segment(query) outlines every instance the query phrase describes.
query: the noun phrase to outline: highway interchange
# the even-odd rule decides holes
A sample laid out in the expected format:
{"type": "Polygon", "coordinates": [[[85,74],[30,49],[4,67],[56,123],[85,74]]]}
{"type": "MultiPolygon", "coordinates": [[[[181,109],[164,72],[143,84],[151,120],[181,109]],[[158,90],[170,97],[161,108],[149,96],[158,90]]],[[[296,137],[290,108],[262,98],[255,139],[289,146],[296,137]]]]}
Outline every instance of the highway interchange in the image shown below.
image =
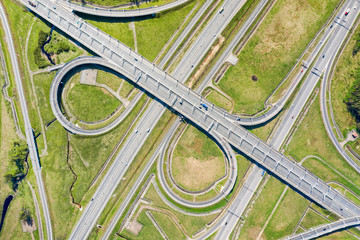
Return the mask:
{"type": "MultiPolygon", "coordinates": [[[[216,14],[207,24],[195,42],[183,57],[175,71],[170,75],[127,47],[56,4],[47,0],[36,1],[36,9],[24,0],[24,5],[41,16],[102,57],[88,57],[75,59],[64,66],[57,74],[52,84],[50,96],[50,103],[56,117],[61,124],[72,133],[84,135],[96,135],[105,133],[121,122],[121,117],[110,125],[99,130],[84,130],[70,123],[62,113],[58,102],[59,86],[64,75],[72,68],[85,64],[93,64],[102,65],[121,73],[144,91],[155,97],[159,102],[153,101],[136,127],[136,132],[132,133],[116,158],[111,168],[106,174],[71,234],[70,239],[85,239],[90,233],[107,202],[137,153],[154,127],[166,109],[164,104],[186,118],[198,127],[204,129],[226,149],[227,143],[249,156],[262,167],[254,166],[242,189],[231,204],[229,209],[219,222],[202,237],[208,236],[220,227],[224,227],[217,234],[216,239],[225,239],[229,237],[242,213],[262,179],[260,175],[264,167],[302,194],[324,207],[343,217],[359,216],[360,208],[303,168],[277,151],[284,141],[314,89],[320,77],[330,68],[336,54],[345,40],[348,32],[358,16],[359,10],[353,9],[347,17],[342,13],[349,7],[353,8],[357,1],[348,0],[344,3],[333,24],[325,32],[323,37],[309,58],[314,65],[289,109],[284,116],[269,146],[237,124],[254,125],[265,122],[277,115],[294,91],[300,79],[307,72],[301,72],[282,99],[270,110],[271,114],[248,120],[227,114],[199,95],[206,85],[201,85],[197,94],[183,84],[231,19],[243,5],[244,1],[225,0],[220,14],[216,14]],[[209,109],[200,108],[205,102],[209,109]]],[[[236,44],[243,36],[268,1],[261,2],[217,63],[215,69],[224,63],[224,59],[234,48],[236,44]]],[[[147,165],[156,160],[156,156],[164,152],[167,143],[179,124],[177,120],[147,165]]],[[[51,238],[51,225],[46,217],[47,208],[46,200],[39,190],[45,214],[48,238],[51,238]]],[[[29,126],[26,134],[29,147],[35,149],[31,125],[27,117],[29,126]]],[[[188,203],[182,199],[177,199],[181,204],[192,207],[213,205],[216,201],[204,203],[188,203]]],[[[234,174],[230,172],[229,184],[223,195],[218,195],[219,200],[232,190],[234,174]]],[[[34,169],[41,189],[42,185],[40,167],[34,169]]],[[[36,151],[31,156],[33,164],[40,164],[36,151]]],[[[358,172],[359,167],[353,160],[345,158],[358,172]]],[[[25,101],[22,108],[26,126],[27,111],[25,101]]],[[[126,201],[130,201],[130,194],[119,210],[119,217],[124,210],[126,201]]],[[[207,83],[215,73],[213,70],[208,76],[207,83]]],[[[329,134],[335,145],[339,142],[329,134]]],[[[229,164],[233,158],[232,154],[228,154],[229,164]]],[[[112,229],[110,227],[104,238],[108,237],[112,229]]],[[[142,177],[134,186],[140,185],[142,177]]],[[[170,188],[163,186],[166,191],[170,188]]],[[[8,49],[15,49],[12,45],[8,49]]],[[[159,65],[165,66],[165,62],[159,65]]],[[[171,192],[166,193],[171,196],[171,192]]],[[[22,92],[21,88],[17,91],[22,92]]]]}

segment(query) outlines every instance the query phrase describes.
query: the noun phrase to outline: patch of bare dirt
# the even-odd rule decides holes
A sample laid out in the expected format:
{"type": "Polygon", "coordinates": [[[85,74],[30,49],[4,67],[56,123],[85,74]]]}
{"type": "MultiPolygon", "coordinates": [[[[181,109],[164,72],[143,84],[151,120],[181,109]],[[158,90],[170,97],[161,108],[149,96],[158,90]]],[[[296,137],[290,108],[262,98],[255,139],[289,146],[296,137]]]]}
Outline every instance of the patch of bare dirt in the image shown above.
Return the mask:
{"type": "Polygon", "coordinates": [[[195,73],[191,78],[187,85],[187,86],[191,88],[204,71],[208,65],[211,60],[215,57],[216,53],[217,53],[224,42],[226,38],[220,35],[219,38],[219,39],[216,45],[212,47],[210,51],[195,73]]]}
{"type": "Polygon", "coordinates": [[[28,224],[27,222],[22,220],[21,223],[22,231],[25,232],[30,232],[30,233],[36,230],[36,228],[35,221],[32,221],[32,224],[28,224]]]}
{"type": "Polygon", "coordinates": [[[193,157],[189,157],[184,160],[182,167],[179,174],[174,175],[175,180],[180,184],[186,188],[190,190],[201,190],[205,188],[215,181],[224,174],[224,164],[223,159],[214,158],[214,157],[206,161],[201,161],[193,157]]]}
{"type": "Polygon", "coordinates": [[[134,221],[130,221],[126,228],[126,229],[132,233],[136,236],[137,236],[139,232],[140,232],[143,227],[143,225],[137,221],[135,219],[134,221]]]}
{"type": "Polygon", "coordinates": [[[267,28],[264,31],[263,36],[260,43],[255,47],[256,51],[260,54],[265,54],[277,49],[281,48],[285,50],[290,50],[295,43],[301,39],[302,35],[306,33],[307,29],[307,19],[312,17],[312,22],[316,21],[319,17],[310,5],[304,1],[299,1],[289,0],[280,7],[278,12],[271,21],[267,28]]]}

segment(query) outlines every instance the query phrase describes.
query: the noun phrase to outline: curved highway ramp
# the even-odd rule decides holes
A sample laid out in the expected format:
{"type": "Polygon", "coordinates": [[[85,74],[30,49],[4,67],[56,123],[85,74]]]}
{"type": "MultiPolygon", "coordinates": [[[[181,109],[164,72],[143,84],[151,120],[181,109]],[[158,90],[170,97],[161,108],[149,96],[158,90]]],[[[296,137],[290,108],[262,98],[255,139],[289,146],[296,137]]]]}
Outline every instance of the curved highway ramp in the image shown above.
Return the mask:
{"type": "Polygon", "coordinates": [[[66,7],[72,9],[73,11],[101,17],[109,17],[122,18],[139,17],[153,15],[182,5],[186,3],[192,0],[176,0],[167,4],[155,7],[142,8],[136,9],[118,9],[118,10],[102,8],[93,7],[82,5],[77,4],[70,1],[62,0],[56,0],[57,3],[61,4],[66,7]]]}
{"type": "Polygon", "coordinates": [[[332,233],[343,229],[352,227],[360,225],[360,217],[350,217],[352,218],[342,219],[341,220],[328,224],[319,226],[306,232],[302,233],[292,236],[287,237],[286,239],[289,240],[302,240],[313,239],[321,237],[332,233]]]}

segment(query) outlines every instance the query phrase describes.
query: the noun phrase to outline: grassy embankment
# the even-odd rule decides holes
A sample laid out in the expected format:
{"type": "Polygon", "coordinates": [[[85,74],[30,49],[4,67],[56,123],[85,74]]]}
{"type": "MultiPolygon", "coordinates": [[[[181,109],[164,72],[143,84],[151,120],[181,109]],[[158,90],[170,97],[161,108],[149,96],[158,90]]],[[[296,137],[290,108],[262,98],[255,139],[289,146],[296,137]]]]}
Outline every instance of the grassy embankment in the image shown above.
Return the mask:
{"type": "Polygon", "coordinates": [[[85,20],[107,33],[116,38],[126,45],[133,49],[135,48],[134,43],[133,33],[128,24],[134,20],[136,32],[138,52],[151,61],[153,61],[157,55],[172,35],[180,26],[187,15],[195,5],[197,1],[194,1],[175,11],[168,11],[164,13],[159,17],[148,17],[136,18],[133,20],[127,20],[107,19],[95,17],[83,16],[85,20]]]}
{"type": "MultiPolygon", "coordinates": [[[[1,92],[0,103],[0,208],[2,212],[4,202],[7,196],[14,193],[9,184],[5,183],[5,176],[10,170],[10,165],[14,163],[10,163],[9,151],[11,150],[13,142],[16,142],[20,140],[16,133],[13,117],[9,103],[5,101],[4,97],[1,92]]],[[[21,211],[25,208],[30,210],[31,215],[38,229],[36,220],[34,203],[30,189],[27,183],[27,178],[25,178],[19,185],[15,196],[9,206],[0,234],[0,239],[31,239],[31,233],[22,232],[20,220],[21,211]]],[[[4,78],[1,73],[1,78],[0,85],[4,85],[4,78]]],[[[33,233],[36,238],[38,238],[38,230],[35,230],[33,233]]],[[[32,172],[32,169],[28,170],[32,172]]]]}
{"type": "Polygon", "coordinates": [[[232,100],[227,99],[224,95],[220,94],[218,91],[214,90],[210,90],[211,92],[207,95],[206,99],[213,103],[217,106],[222,108],[229,112],[232,109],[233,105],[231,101],[232,100]]]}
{"type": "Polygon", "coordinates": [[[342,158],[332,144],[331,140],[328,137],[323,125],[319,105],[319,97],[317,97],[311,106],[309,111],[299,127],[296,131],[291,141],[286,150],[286,154],[293,156],[298,162],[309,155],[314,155],[321,158],[324,162],[314,158],[306,159],[303,165],[325,181],[337,181],[346,186],[360,196],[360,188],[358,187],[360,183],[360,178],[356,171],[344,160],[342,158]],[[342,176],[336,173],[337,170],[342,176]]]}

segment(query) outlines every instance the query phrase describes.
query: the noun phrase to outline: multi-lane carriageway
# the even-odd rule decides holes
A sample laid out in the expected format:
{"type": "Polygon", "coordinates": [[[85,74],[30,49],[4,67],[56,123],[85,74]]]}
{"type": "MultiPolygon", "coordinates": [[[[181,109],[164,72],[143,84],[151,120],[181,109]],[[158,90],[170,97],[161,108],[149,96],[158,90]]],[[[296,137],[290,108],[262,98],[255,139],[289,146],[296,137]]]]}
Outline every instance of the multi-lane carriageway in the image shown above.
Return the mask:
{"type": "Polygon", "coordinates": [[[119,42],[72,14],[50,1],[40,0],[36,2],[36,8],[31,7],[26,0],[23,4],[90,49],[106,59],[114,63],[114,70],[121,72],[127,78],[168,106],[211,134],[215,131],[229,142],[235,148],[247,155],[259,164],[266,168],[280,179],[313,201],[343,217],[360,216],[360,208],[328,185],[299,165],[280,153],[251,133],[229,121],[217,111],[213,110],[212,104],[188,88],[144,58],[119,42]],[[203,102],[211,107],[206,110],[200,107],[203,102]]]}

